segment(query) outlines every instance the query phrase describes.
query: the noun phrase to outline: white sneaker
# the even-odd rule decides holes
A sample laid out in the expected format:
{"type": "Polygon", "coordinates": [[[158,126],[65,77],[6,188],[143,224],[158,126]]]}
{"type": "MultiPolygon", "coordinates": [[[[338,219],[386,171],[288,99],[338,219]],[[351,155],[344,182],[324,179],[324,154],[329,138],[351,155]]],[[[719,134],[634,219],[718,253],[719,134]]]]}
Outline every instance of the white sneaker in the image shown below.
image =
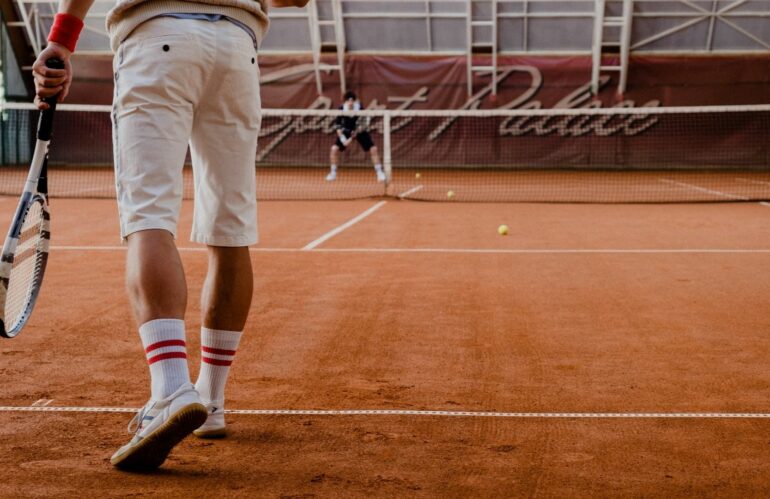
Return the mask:
{"type": "Polygon", "coordinates": [[[225,437],[227,433],[224,415],[224,403],[212,402],[206,405],[208,416],[204,424],[194,431],[194,435],[200,438],[221,438],[225,437]]]}
{"type": "Polygon", "coordinates": [[[376,173],[378,182],[383,182],[387,179],[386,178],[384,171],[380,170],[377,170],[376,173]]]}
{"type": "Polygon", "coordinates": [[[336,180],[336,171],[330,171],[330,172],[326,177],[326,181],[332,181],[336,180]]]}
{"type": "Polygon", "coordinates": [[[205,422],[208,415],[206,408],[201,402],[199,394],[191,383],[186,383],[166,399],[158,400],[150,400],[137,414],[128,425],[129,432],[134,434],[132,439],[111,457],[111,463],[120,469],[141,471],[155,469],[163,463],[174,446],[205,422]]]}

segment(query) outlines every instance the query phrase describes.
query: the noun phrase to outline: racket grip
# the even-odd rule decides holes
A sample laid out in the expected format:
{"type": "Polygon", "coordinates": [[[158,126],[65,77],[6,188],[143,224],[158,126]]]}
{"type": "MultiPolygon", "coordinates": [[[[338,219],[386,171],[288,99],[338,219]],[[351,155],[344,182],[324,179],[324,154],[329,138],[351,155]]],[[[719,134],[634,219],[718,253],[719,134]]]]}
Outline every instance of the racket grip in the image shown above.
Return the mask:
{"type": "MultiPolygon", "coordinates": [[[[40,140],[49,141],[51,138],[54,112],[55,112],[58,95],[56,95],[43,100],[49,105],[49,109],[42,112],[39,120],[37,138],[40,140]]],[[[53,69],[64,69],[65,67],[64,62],[57,58],[51,58],[46,61],[46,67],[53,69]]]]}

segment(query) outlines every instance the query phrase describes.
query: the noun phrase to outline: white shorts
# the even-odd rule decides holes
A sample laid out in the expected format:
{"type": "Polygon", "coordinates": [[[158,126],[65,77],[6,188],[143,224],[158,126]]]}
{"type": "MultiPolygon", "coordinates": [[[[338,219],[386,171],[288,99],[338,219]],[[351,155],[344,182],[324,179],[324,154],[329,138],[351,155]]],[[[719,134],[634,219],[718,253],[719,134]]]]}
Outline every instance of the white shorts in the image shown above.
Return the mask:
{"type": "Polygon", "coordinates": [[[245,31],[227,20],[217,22],[161,17],[142,23],[120,46],[114,58],[115,93],[113,107],[113,136],[117,194],[122,237],[147,229],[164,229],[176,235],[183,190],[182,171],[189,142],[193,162],[195,206],[191,241],[214,246],[246,246],[257,242],[255,163],[258,133],[261,121],[258,65],[253,41],[245,31]]]}

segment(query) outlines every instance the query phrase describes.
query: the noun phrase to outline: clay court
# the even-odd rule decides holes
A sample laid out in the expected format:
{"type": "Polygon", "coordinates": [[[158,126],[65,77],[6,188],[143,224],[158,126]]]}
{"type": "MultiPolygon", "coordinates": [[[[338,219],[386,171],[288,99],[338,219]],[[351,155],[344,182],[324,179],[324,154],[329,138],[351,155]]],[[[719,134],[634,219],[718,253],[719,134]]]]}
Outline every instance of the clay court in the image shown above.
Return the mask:
{"type": "Polygon", "coordinates": [[[0,264],[0,498],[58,497],[345,498],[767,498],[770,489],[770,2],[739,0],[206,0],[160,2],[156,0],[0,0],[0,234],[7,234],[0,264]],[[254,196],[258,200],[259,244],[215,253],[207,286],[208,249],[189,241],[196,196],[199,241],[225,245],[252,244],[254,196]],[[160,229],[132,240],[132,274],[125,278],[127,249],[119,238],[117,196],[130,232],[160,229]],[[181,196],[178,246],[190,296],[183,309],[181,273],[168,234],[181,196]],[[247,310],[248,257],[254,269],[254,295],[240,345],[241,315],[247,310]],[[33,98],[52,98],[66,87],[66,101],[40,114],[33,98]],[[189,433],[222,436],[222,396],[226,410],[227,438],[202,440],[189,433]],[[37,203],[14,216],[19,200],[37,203]]]}
{"type": "MultiPolygon", "coordinates": [[[[567,496],[766,496],[770,429],[767,411],[770,345],[766,331],[770,234],[766,228],[770,207],[757,203],[657,205],[469,204],[381,200],[333,202],[264,202],[260,204],[261,243],[253,249],[255,300],[227,393],[231,436],[221,441],[185,440],[159,471],[146,475],[115,472],[108,457],[126,439],[125,424],[145,400],[148,374],[122,285],[124,252],[116,232],[115,200],[53,199],[50,265],[38,307],[22,336],[2,344],[0,403],[3,416],[0,494],[7,497],[162,495],[209,496],[213,491],[241,497],[420,496],[560,497],[567,496]],[[366,212],[370,214],[319,243],[318,239],[366,212]],[[500,223],[511,226],[507,237],[496,234],[500,223]]],[[[205,250],[186,242],[192,208],[186,201],[179,242],[191,292],[187,318],[190,332],[199,327],[198,295],[206,264],[205,250]]],[[[192,372],[197,373],[197,334],[188,335],[192,372]]],[[[16,199],[4,197],[0,219],[8,220],[16,199]]]]}

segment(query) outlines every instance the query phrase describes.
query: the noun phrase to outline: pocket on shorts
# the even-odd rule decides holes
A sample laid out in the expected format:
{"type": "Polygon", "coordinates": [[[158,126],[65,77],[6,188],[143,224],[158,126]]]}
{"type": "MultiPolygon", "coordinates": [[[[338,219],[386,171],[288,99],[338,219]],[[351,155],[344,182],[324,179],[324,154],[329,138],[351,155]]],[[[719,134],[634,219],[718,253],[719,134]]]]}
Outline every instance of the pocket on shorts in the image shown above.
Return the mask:
{"type": "Polygon", "coordinates": [[[201,63],[202,56],[200,48],[189,34],[172,33],[134,40],[120,48],[116,73],[116,79],[120,80],[118,84],[120,90],[116,94],[116,103],[120,109],[126,111],[133,107],[146,104],[186,105],[197,100],[198,91],[203,77],[201,63]]]}

